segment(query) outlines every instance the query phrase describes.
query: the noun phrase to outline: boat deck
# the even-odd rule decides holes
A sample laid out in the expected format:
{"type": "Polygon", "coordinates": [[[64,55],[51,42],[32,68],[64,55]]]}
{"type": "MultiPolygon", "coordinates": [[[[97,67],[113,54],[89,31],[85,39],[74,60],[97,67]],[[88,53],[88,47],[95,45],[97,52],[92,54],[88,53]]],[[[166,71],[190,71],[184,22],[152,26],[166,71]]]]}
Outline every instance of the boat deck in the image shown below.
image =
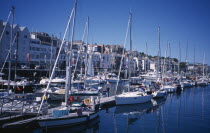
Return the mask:
{"type": "Polygon", "coordinates": [[[114,105],[115,103],[115,96],[109,96],[111,97],[106,97],[100,98],[100,103],[101,107],[112,104],[114,105]]]}

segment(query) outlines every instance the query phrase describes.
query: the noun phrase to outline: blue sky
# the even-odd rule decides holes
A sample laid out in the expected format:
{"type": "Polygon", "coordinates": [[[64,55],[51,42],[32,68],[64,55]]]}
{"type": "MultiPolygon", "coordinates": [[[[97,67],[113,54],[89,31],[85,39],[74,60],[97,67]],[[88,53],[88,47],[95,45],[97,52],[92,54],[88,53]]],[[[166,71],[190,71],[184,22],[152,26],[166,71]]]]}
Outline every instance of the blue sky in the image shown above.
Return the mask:
{"type": "MultiPolygon", "coordinates": [[[[179,40],[181,45],[181,51],[182,61],[185,61],[187,40],[188,42],[188,61],[193,63],[193,49],[196,48],[196,61],[202,63],[203,59],[203,53],[206,53],[205,63],[210,64],[210,8],[210,0],[78,0],[78,2],[75,39],[81,40],[84,27],[87,16],[90,16],[90,35],[89,40],[90,43],[107,44],[123,44],[130,10],[132,10],[133,16],[133,27],[132,31],[133,49],[143,52],[145,52],[145,44],[148,43],[148,52],[152,55],[157,55],[158,35],[157,29],[160,24],[161,30],[161,44],[162,56],[166,48],[167,41],[169,41],[171,45],[171,56],[174,57],[179,58],[179,40]]],[[[59,37],[60,33],[63,35],[67,22],[69,14],[73,6],[73,0],[0,0],[0,19],[6,21],[9,12],[12,5],[16,6],[15,13],[15,22],[21,26],[27,26],[30,31],[48,32],[51,36],[53,34],[59,37]]],[[[129,48],[129,43],[127,43],[127,48],[129,48]]]]}

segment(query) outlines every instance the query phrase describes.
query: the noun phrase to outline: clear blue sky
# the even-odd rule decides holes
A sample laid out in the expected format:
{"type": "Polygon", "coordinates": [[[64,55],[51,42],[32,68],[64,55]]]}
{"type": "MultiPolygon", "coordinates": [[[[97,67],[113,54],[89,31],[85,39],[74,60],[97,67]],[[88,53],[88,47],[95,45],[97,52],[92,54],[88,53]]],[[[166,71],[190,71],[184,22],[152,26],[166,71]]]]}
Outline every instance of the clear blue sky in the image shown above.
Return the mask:
{"type": "MultiPolygon", "coordinates": [[[[148,42],[148,52],[152,55],[157,55],[157,47],[158,37],[157,28],[159,24],[161,28],[161,45],[162,55],[164,55],[167,41],[171,42],[171,56],[178,58],[179,54],[178,43],[181,42],[182,60],[183,62],[185,60],[186,52],[186,45],[188,40],[188,61],[193,62],[193,49],[196,48],[196,61],[202,63],[204,50],[206,54],[206,58],[205,62],[210,65],[210,0],[78,0],[78,5],[76,25],[76,39],[81,41],[82,34],[87,16],[90,16],[90,35],[89,39],[91,43],[106,44],[123,44],[129,15],[129,11],[131,8],[133,15],[133,33],[132,37],[133,43],[133,49],[143,52],[145,52],[145,43],[148,42]]],[[[51,36],[53,34],[59,37],[61,32],[63,35],[67,22],[69,14],[73,6],[73,0],[0,0],[0,19],[6,21],[7,17],[12,5],[16,6],[15,13],[15,22],[21,26],[27,26],[30,31],[48,32],[51,36]]],[[[127,42],[127,49],[129,45],[127,42]]]]}

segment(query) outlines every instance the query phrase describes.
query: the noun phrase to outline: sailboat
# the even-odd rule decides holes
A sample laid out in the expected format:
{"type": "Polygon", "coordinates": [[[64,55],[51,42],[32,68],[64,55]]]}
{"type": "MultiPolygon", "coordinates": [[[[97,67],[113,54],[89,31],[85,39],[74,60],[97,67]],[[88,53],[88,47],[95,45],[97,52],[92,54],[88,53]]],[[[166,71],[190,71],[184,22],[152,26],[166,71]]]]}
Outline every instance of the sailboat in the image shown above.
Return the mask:
{"type": "MultiPolygon", "coordinates": [[[[183,88],[190,87],[194,86],[194,83],[190,80],[189,80],[186,78],[188,73],[187,71],[187,67],[186,66],[185,78],[182,79],[181,86],[183,88]]],[[[188,41],[187,44],[186,51],[186,55],[185,59],[186,57],[185,61],[186,65],[188,64],[187,60],[188,52],[188,41]]]]}
{"type": "MultiPolygon", "coordinates": [[[[164,90],[168,93],[172,93],[177,91],[177,86],[176,86],[172,83],[174,82],[171,77],[166,77],[162,78],[163,85],[161,86],[161,90],[164,90]]],[[[160,26],[158,29],[160,35],[160,26]]],[[[159,38],[159,46],[160,44],[160,36],[159,38]]]]}
{"type": "Polygon", "coordinates": [[[203,76],[199,79],[197,81],[197,85],[200,86],[207,86],[208,84],[208,80],[205,76],[205,70],[204,66],[205,60],[205,53],[204,51],[203,65],[203,76]]]}
{"type": "Polygon", "coordinates": [[[92,55],[91,53],[88,59],[88,64],[87,75],[89,75],[85,77],[85,84],[98,84],[105,83],[106,82],[105,78],[104,78],[101,76],[96,76],[94,75],[94,71],[93,62],[92,55]]]}
{"type": "MultiPolygon", "coordinates": [[[[98,109],[100,109],[96,105],[99,101],[95,98],[92,95],[90,98],[86,97],[85,99],[79,99],[84,101],[86,105],[87,105],[91,108],[86,108],[81,106],[77,108],[77,112],[71,112],[70,114],[71,108],[72,107],[68,105],[73,102],[73,97],[69,97],[69,91],[71,91],[71,60],[71,52],[68,52],[67,59],[66,74],[65,95],[65,102],[61,106],[50,109],[43,114],[38,116],[34,118],[28,119],[21,121],[17,121],[13,123],[8,123],[3,125],[3,128],[17,127],[23,126],[30,123],[35,123],[39,125],[41,127],[48,127],[48,128],[52,127],[56,127],[70,125],[75,125],[83,123],[88,122],[98,117],[98,109]]],[[[49,89],[50,83],[54,74],[57,63],[59,59],[59,56],[61,52],[64,42],[64,40],[70,24],[72,16],[73,16],[72,29],[71,44],[72,46],[74,34],[74,25],[75,21],[76,13],[77,0],[75,0],[74,6],[71,12],[67,25],[58,54],[58,55],[54,64],[53,68],[48,85],[47,84],[47,89],[49,89]]],[[[43,105],[44,101],[44,98],[42,98],[41,104],[38,111],[38,115],[40,112],[40,110],[43,105]]],[[[47,92],[46,94],[45,92],[43,97],[46,97],[47,92]]],[[[71,51],[71,48],[67,50],[71,51]]]]}
{"type": "MultiPolygon", "coordinates": [[[[126,92],[116,96],[115,99],[116,105],[130,104],[134,104],[141,103],[150,102],[153,96],[152,95],[148,95],[148,94],[144,92],[137,91],[135,92],[126,92]]],[[[128,32],[129,27],[130,29],[130,36],[131,34],[131,27],[132,15],[130,11],[130,14],[128,24],[126,35],[125,41],[124,43],[124,47],[125,45],[128,32]]],[[[131,35],[130,37],[130,44],[131,42],[131,35]]],[[[121,63],[123,58],[123,56],[121,59],[121,63]]],[[[123,53],[124,55],[124,50],[123,53]]],[[[119,79],[119,76],[118,77],[119,79]]]]}

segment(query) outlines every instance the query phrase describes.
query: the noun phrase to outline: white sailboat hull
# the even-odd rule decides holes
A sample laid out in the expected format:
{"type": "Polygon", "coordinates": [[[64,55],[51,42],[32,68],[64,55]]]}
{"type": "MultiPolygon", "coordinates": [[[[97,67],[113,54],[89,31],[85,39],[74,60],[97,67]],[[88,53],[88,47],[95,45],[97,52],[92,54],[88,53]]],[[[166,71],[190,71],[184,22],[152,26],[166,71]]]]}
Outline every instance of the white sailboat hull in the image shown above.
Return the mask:
{"type": "Polygon", "coordinates": [[[119,95],[115,97],[116,105],[130,104],[145,103],[151,101],[151,100],[153,96],[151,95],[146,95],[144,96],[138,95],[138,93],[131,92],[130,94],[128,93],[119,95]]]}
{"type": "Polygon", "coordinates": [[[163,86],[163,89],[167,91],[167,93],[172,93],[177,91],[177,87],[169,85],[165,85],[167,86],[163,86]]]}
{"type": "Polygon", "coordinates": [[[197,85],[200,86],[207,86],[209,84],[206,82],[197,82],[197,85]]]}
{"type": "Polygon", "coordinates": [[[107,80],[94,79],[85,79],[85,83],[89,84],[92,83],[90,84],[97,83],[105,83],[106,81],[107,80]]]}
{"type": "Polygon", "coordinates": [[[86,122],[90,122],[88,121],[95,119],[97,116],[98,118],[98,113],[94,113],[88,116],[88,115],[79,116],[69,117],[60,118],[50,119],[42,119],[38,120],[38,123],[40,127],[56,127],[68,125],[68,126],[81,124],[86,122]]]}
{"type": "Polygon", "coordinates": [[[181,85],[182,88],[188,87],[192,87],[194,85],[191,83],[187,83],[183,82],[181,85]]]}

